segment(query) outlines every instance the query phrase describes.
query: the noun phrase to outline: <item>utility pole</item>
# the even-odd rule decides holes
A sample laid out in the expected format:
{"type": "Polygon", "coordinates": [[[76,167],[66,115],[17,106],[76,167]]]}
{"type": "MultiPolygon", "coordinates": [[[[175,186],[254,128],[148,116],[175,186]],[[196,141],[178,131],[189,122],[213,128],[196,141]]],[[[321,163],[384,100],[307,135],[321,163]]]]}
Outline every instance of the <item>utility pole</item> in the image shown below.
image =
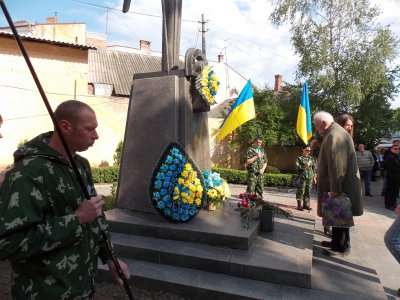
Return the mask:
{"type": "Polygon", "coordinates": [[[204,14],[202,14],[202,22],[199,21],[197,22],[202,24],[201,34],[202,32],[202,51],[205,57],[206,57],[206,47],[205,34],[208,30],[209,29],[205,30],[205,26],[206,22],[204,19],[204,14]]]}

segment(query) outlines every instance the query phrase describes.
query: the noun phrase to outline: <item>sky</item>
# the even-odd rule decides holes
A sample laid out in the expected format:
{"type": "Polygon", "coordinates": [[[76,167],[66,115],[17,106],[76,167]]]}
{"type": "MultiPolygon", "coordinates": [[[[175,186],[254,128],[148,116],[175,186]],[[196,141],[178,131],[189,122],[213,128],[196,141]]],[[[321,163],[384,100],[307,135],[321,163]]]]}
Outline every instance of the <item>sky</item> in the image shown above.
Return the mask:
{"type": "MultiPolygon", "coordinates": [[[[218,54],[222,53],[225,57],[225,62],[259,88],[269,87],[273,88],[275,74],[282,74],[284,82],[294,83],[296,67],[299,59],[295,54],[290,42],[290,34],[288,25],[277,28],[268,20],[273,8],[269,0],[183,0],[180,51],[183,56],[188,48],[201,48],[201,18],[203,13],[206,23],[206,50],[208,60],[217,61],[218,54]]],[[[108,33],[108,45],[120,45],[139,49],[139,39],[151,41],[151,50],[161,52],[162,37],[161,24],[162,19],[161,0],[131,0],[130,10],[127,14],[122,13],[122,0],[4,0],[13,21],[24,20],[33,23],[44,23],[47,17],[57,15],[59,22],[81,22],[86,23],[87,31],[108,33]]],[[[369,0],[379,6],[382,12],[378,20],[383,26],[390,25],[393,31],[400,37],[400,19],[398,15],[400,10],[400,0],[369,0]]],[[[8,26],[5,16],[0,12],[0,26],[8,26]]],[[[392,103],[392,107],[400,107],[400,97],[396,96],[396,101],[392,103]]],[[[400,58],[394,62],[400,64],[400,58]]]]}

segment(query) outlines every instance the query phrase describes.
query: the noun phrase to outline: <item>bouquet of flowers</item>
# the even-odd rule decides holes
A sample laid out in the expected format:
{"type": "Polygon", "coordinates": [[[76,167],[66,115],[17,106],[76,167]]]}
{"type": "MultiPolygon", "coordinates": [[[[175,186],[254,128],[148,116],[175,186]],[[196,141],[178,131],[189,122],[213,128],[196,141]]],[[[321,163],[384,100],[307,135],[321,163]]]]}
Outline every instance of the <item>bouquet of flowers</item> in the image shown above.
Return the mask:
{"type": "Polygon", "coordinates": [[[185,222],[194,217],[202,206],[205,199],[205,195],[203,191],[204,182],[201,173],[196,172],[194,163],[184,154],[178,145],[173,144],[166,151],[154,173],[151,188],[151,195],[153,206],[165,217],[175,222],[185,222]]]}
{"type": "Polygon", "coordinates": [[[208,66],[204,66],[196,78],[195,85],[200,94],[207,103],[212,104],[215,102],[215,95],[216,95],[219,88],[220,83],[214,71],[208,66]]]}
{"type": "Polygon", "coordinates": [[[251,227],[251,221],[253,217],[255,217],[256,212],[260,209],[260,207],[263,202],[263,200],[258,197],[254,194],[251,194],[247,192],[240,194],[239,197],[240,201],[237,203],[239,209],[244,208],[245,210],[243,214],[241,215],[241,219],[243,228],[248,229],[251,227]]]}
{"type": "Polygon", "coordinates": [[[211,170],[207,170],[203,172],[204,181],[205,181],[207,197],[208,203],[212,203],[217,207],[228,197],[230,196],[230,192],[228,183],[223,179],[221,178],[219,173],[210,171],[211,170]]]}
{"type": "Polygon", "coordinates": [[[239,195],[240,200],[237,205],[240,209],[244,208],[245,210],[241,215],[242,224],[243,228],[248,229],[251,227],[252,218],[256,217],[256,213],[264,209],[270,209],[274,211],[274,216],[284,218],[290,217],[291,213],[283,209],[276,205],[267,202],[263,200],[256,195],[246,192],[239,195]]]}

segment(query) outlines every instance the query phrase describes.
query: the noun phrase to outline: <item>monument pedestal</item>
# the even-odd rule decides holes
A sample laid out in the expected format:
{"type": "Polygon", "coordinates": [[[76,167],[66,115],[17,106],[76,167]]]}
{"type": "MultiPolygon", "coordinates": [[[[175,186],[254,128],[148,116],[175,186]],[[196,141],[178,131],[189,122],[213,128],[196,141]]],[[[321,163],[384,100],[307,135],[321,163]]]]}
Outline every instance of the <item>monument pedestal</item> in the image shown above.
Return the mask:
{"type": "Polygon", "coordinates": [[[173,141],[180,143],[199,168],[203,171],[211,167],[207,112],[193,112],[193,103],[190,91],[190,81],[184,76],[184,70],[171,71],[171,75],[167,76],[163,73],[139,74],[135,75],[130,100],[125,134],[117,196],[117,207],[130,210],[154,213],[149,193],[151,177],[160,156],[168,144],[173,141]]]}

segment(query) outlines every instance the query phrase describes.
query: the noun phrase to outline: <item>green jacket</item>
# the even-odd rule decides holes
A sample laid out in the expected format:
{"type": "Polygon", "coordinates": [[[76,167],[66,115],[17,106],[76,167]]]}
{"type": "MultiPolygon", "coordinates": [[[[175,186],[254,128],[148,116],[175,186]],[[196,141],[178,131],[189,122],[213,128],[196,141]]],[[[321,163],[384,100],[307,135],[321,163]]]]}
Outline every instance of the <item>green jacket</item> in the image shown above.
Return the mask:
{"type": "MultiPolygon", "coordinates": [[[[0,258],[10,260],[12,267],[12,293],[14,299],[82,299],[94,292],[94,280],[97,269],[98,255],[106,263],[107,257],[102,239],[96,221],[90,224],[80,225],[77,217],[74,212],[85,197],[68,162],[56,151],[48,145],[52,133],[48,132],[39,136],[24,145],[14,153],[14,166],[7,174],[0,191],[0,258]]],[[[76,154],[75,161],[90,195],[95,196],[95,190],[92,182],[89,161],[76,154]]]]}
{"type": "Polygon", "coordinates": [[[314,178],[315,174],[316,166],[316,162],[314,158],[310,155],[306,157],[302,155],[300,155],[296,160],[296,169],[298,174],[301,175],[301,179],[304,180],[311,180],[314,178]],[[311,165],[310,167],[306,167],[306,163],[307,164],[310,163],[311,165]]]}
{"type": "Polygon", "coordinates": [[[267,163],[267,157],[263,149],[251,147],[247,151],[245,159],[246,161],[256,155],[258,151],[262,153],[261,157],[257,158],[253,163],[247,166],[247,171],[251,173],[258,173],[265,163],[267,163]]]}

